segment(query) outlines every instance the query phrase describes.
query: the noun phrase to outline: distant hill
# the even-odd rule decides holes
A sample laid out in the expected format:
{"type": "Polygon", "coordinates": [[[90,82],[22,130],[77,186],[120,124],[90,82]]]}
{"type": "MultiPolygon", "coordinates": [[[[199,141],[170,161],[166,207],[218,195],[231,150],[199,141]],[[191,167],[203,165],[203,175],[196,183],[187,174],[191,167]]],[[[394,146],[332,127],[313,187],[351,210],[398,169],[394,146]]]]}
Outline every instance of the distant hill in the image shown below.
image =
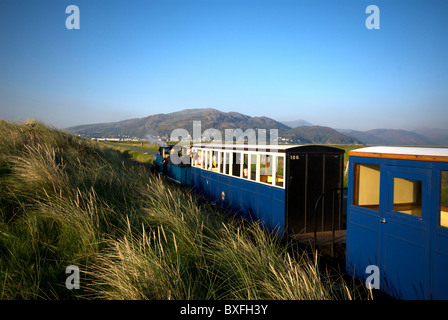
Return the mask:
{"type": "Polygon", "coordinates": [[[338,130],[340,132],[360,140],[365,144],[374,145],[398,145],[421,146],[448,146],[448,132],[444,132],[443,129],[421,129],[420,133],[411,131],[395,129],[376,129],[365,131],[345,130],[338,130]]]}
{"type": "Polygon", "coordinates": [[[252,129],[278,129],[279,137],[286,139],[281,141],[295,143],[316,143],[323,144],[327,143],[336,144],[356,144],[361,142],[356,139],[340,133],[328,127],[310,126],[303,126],[291,129],[291,127],[267,117],[252,117],[236,112],[222,112],[218,110],[207,108],[209,109],[189,109],[177,112],[165,114],[158,114],[142,118],[131,119],[118,122],[84,125],[67,128],[68,132],[91,138],[139,138],[148,139],[148,136],[163,138],[169,136],[174,129],[183,128],[193,135],[193,121],[201,121],[201,127],[202,133],[207,129],[212,128],[220,130],[224,139],[224,129],[239,129],[243,130],[252,129]]]}
{"type": "Polygon", "coordinates": [[[167,138],[174,129],[183,128],[193,135],[193,121],[201,121],[201,131],[212,128],[220,130],[224,139],[224,129],[239,129],[243,130],[252,129],[277,129],[283,142],[294,143],[339,144],[397,145],[448,146],[448,129],[434,129],[424,128],[413,131],[390,129],[378,129],[366,131],[359,131],[347,129],[341,129],[335,130],[331,128],[322,126],[314,126],[303,120],[299,120],[283,123],[267,117],[253,117],[236,112],[222,112],[215,109],[208,108],[206,109],[189,109],[166,114],[157,114],[142,118],[131,119],[117,122],[85,125],[67,128],[68,132],[91,138],[137,138],[146,139],[150,137],[167,138]],[[295,125],[302,124],[300,127],[295,125]]]}
{"type": "Polygon", "coordinates": [[[243,130],[252,129],[277,129],[282,132],[289,130],[289,127],[277,121],[267,117],[252,117],[236,112],[230,112],[226,113],[213,109],[210,108],[206,109],[189,109],[177,112],[166,114],[157,114],[143,118],[126,120],[118,122],[84,125],[67,128],[66,130],[72,133],[91,138],[118,138],[127,137],[146,138],[148,135],[161,137],[170,135],[174,129],[183,128],[193,135],[193,121],[201,121],[201,128],[202,132],[212,128],[222,131],[224,138],[224,129],[239,129],[243,130]]]}
{"type": "Polygon", "coordinates": [[[306,143],[329,144],[363,144],[363,142],[351,136],[346,135],[328,127],[318,126],[303,126],[301,127],[297,127],[290,130],[285,133],[285,136],[290,139],[292,143],[306,143]]]}
{"type": "Polygon", "coordinates": [[[413,131],[429,139],[434,145],[443,146],[448,146],[448,129],[427,128],[420,128],[413,131]]]}
{"type": "Polygon", "coordinates": [[[312,124],[304,120],[296,120],[294,121],[282,121],[282,123],[292,128],[300,127],[305,126],[312,126],[312,124]]]}

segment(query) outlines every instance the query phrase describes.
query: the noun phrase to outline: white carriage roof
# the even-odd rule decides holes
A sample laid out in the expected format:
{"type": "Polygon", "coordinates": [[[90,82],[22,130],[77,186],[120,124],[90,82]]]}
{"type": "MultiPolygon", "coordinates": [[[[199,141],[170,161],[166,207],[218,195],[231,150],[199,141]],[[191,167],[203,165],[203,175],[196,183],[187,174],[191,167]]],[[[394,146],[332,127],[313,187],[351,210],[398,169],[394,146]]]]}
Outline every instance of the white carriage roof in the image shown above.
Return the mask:
{"type": "Polygon", "coordinates": [[[376,146],[372,147],[368,147],[352,150],[348,152],[348,156],[356,156],[367,157],[384,158],[397,159],[412,160],[431,161],[448,162],[448,148],[415,147],[403,147],[381,146],[376,146]]]}
{"type": "Polygon", "coordinates": [[[282,149],[282,150],[300,147],[304,146],[302,145],[274,145],[252,144],[231,144],[221,143],[223,144],[215,143],[209,143],[207,144],[194,144],[193,147],[203,148],[216,149],[230,149],[234,150],[247,149],[282,149]]]}
{"type": "Polygon", "coordinates": [[[314,145],[279,145],[245,144],[231,144],[210,143],[206,144],[196,144],[191,147],[196,148],[206,149],[223,150],[227,150],[244,151],[267,152],[281,153],[296,152],[311,153],[315,152],[320,153],[344,153],[344,150],[335,148],[330,146],[314,145]]]}

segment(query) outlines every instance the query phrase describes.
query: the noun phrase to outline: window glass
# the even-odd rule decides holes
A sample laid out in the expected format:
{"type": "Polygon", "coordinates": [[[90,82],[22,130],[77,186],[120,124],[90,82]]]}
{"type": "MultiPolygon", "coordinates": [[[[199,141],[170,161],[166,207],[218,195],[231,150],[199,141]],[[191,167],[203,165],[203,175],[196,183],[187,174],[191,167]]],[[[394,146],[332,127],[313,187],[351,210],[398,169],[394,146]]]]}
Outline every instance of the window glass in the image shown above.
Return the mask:
{"type": "Polygon", "coordinates": [[[234,153],[233,154],[232,176],[240,177],[241,171],[241,164],[242,162],[241,157],[241,153],[237,152],[236,152],[234,153]]]}
{"type": "Polygon", "coordinates": [[[371,164],[355,164],[354,181],[353,204],[362,207],[374,210],[379,211],[380,178],[380,166],[371,164]]]}
{"type": "Polygon", "coordinates": [[[215,151],[211,151],[211,161],[209,165],[210,165],[212,171],[217,172],[218,172],[218,153],[220,152],[215,151]]]}
{"type": "Polygon", "coordinates": [[[227,151],[226,156],[227,174],[232,175],[233,173],[233,152],[228,152],[227,151]]]}
{"type": "Polygon", "coordinates": [[[243,154],[243,178],[248,178],[249,170],[248,171],[249,163],[249,155],[247,154],[243,154]]]}
{"type": "Polygon", "coordinates": [[[440,216],[440,225],[443,227],[448,227],[448,171],[441,171],[441,202],[440,207],[441,211],[440,216]]]}
{"type": "Polygon", "coordinates": [[[193,154],[193,158],[195,167],[203,167],[203,151],[201,150],[195,150],[195,152],[193,154]]]}
{"type": "Polygon", "coordinates": [[[212,165],[211,158],[211,151],[209,150],[207,150],[203,152],[204,156],[204,161],[205,167],[207,170],[211,170],[212,165]]]}
{"type": "Polygon", "coordinates": [[[221,152],[220,167],[221,168],[220,172],[225,174],[227,173],[226,168],[226,160],[225,158],[226,154],[225,152],[221,152]]]}
{"type": "Polygon", "coordinates": [[[196,151],[197,150],[193,149],[191,151],[191,162],[192,166],[196,166],[196,161],[195,157],[196,151]]]}
{"type": "Polygon", "coordinates": [[[164,160],[170,155],[170,149],[168,148],[163,148],[162,153],[163,153],[162,156],[164,160]]]}
{"type": "Polygon", "coordinates": [[[250,180],[256,181],[257,177],[257,155],[255,154],[251,154],[250,157],[250,180]]]}
{"type": "Polygon", "coordinates": [[[216,158],[217,170],[218,172],[223,173],[223,156],[224,158],[223,152],[219,151],[218,151],[216,153],[216,158]]]}
{"type": "Polygon", "coordinates": [[[222,173],[226,174],[230,174],[230,153],[228,152],[223,152],[223,157],[222,161],[223,169],[222,173]]]}
{"type": "Polygon", "coordinates": [[[264,154],[260,154],[259,170],[260,174],[260,182],[268,184],[272,184],[272,174],[271,159],[271,155],[264,154]]]}
{"type": "Polygon", "coordinates": [[[276,171],[275,184],[278,186],[284,187],[284,156],[279,156],[277,157],[276,158],[276,171]]]}
{"type": "Polygon", "coordinates": [[[203,152],[203,160],[205,168],[205,169],[210,170],[211,168],[211,160],[210,151],[208,150],[204,151],[203,152]]]}
{"type": "Polygon", "coordinates": [[[421,199],[422,189],[422,181],[399,178],[394,178],[394,195],[393,210],[399,212],[412,215],[414,216],[421,217],[421,213],[422,203],[421,199]]]}

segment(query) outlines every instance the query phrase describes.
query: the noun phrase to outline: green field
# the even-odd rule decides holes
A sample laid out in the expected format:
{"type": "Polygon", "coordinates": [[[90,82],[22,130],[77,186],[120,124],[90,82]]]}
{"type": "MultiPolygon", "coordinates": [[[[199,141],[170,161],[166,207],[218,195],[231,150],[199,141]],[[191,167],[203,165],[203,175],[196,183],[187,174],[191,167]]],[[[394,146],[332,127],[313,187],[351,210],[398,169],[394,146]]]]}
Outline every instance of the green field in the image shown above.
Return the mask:
{"type": "MultiPolygon", "coordinates": [[[[131,149],[125,144],[121,146],[117,144],[117,146],[105,145],[104,146],[109,148],[115,150],[119,151],[124,157],[129,158],[147,165],[151,165],[155,155],[151,155],[146,153],[131,149]]],[[[148,147],[145,149],[149,149],[149,147],[148,147]]],[[[138,147],[141,148],[140,146],[138,147]]]]}
{"type": "Polygon", "coordinates": [[[157,151],[159,147],[157,144],[154,144],[147,141],[134,141],[130,140],[128,141],[107,141],[110,143],[117,144],[115,145],[126,147],[134,147],[142,149],[154,150],[157,151]]]}
{"type": "Polygon", "coordinates": [[[122,150],[114,150],[101,143],[80,138],[48,127],[39,122],[13,123],[0,121],[0,299],[187,299],[295,299],[363,299],[371,297],[363,286],[357,287],[342,280],[342,274],[329,274],[318,258],[298,249],[288,242],[282,244],[278,238],[261,230],[257,224],[249,224],[221,210],[182,187],[173,185],[150,172],[146,166],[138,165],[122,150]],[[65,285],[67,277],[65,270],[68,265],[78,266],[81,273],[80,290],[68,290],[65,285]],[[341,290],[333,291],[336,284],[341,290]]]}

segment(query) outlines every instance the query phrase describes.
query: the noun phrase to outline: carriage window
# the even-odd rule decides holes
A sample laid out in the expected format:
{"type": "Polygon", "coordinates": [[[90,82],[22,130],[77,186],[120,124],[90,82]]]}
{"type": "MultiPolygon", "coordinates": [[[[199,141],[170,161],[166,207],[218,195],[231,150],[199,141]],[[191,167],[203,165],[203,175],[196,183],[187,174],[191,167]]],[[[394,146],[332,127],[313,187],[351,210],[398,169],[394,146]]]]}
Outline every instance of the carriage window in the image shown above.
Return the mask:
{"type": "Polygon", "coordinates": [[[223,173],[223,152],[219,151],[216,151],[215,153],[216,157],[215,162],[216,160],[217,172],[223,173]]]}
{"type": "Polygon", "coordinates": [[[202,150],[201,153],[202,164],[201,167],[205,169],[207,169],[207,165],[208,165],[207,161],[208,155],[208,151],[206,151],[202,150]]]}
{"type": "Polygon", "coordinates": [[[441,171],[441,187],[440,194],[441,198],[440,209],[441,210],[440,215],[440,226],[447,228],[448,228],[448,171],[441,171]]]}
{"type": "Polygon", "coordinates": [[[233,176],[240,177],[241,173],[241,166],[242,162],[241,157],[241,153],[233,153],[233,157],[232,174],[233,176]]]}
{"type": "Polygon", "coordinates": [[[227,174],[232,175],[233,175],[233,157],[234,153],[232,152],[228,152],[227,154],[226,152],[227,170],[227,174]]]}
{"type": "Polygon", "coordinates": [[[394,195],[393,210],[399,212],[412,215],[414,216],[421,217],[422,199],[422,182],[418,180],[412,180],[400,178],[394,178],[394,195]]]}
{"type": "Polygon", "coordinates": [[[227,173],[226,168],[226,160],[225,156],[226,154],[225,152],[221,152],[220,163],[220,172],[225,174],[227,173]]]}
{"type": "Polygon", "coordinates": [[[162,156],[164,160],[170,155],[170,149],[168,148],[163,148],[162,151],[162,156]]]}
{"type": "Polygon", "coordinates": [[[276,170],[275,181],[275,185],[282,187],[284,187],[284,156],[277,156],[275,162],[276,160],[275,166],[276,170]]]}
{"type": "Polygon", "coordinates": [[[249,170],[248,171],[249,161],[249,155],[247,154],[243,154],[243,176],[241,177],[246,178],[248,178],[249,170]]]}
{"type": "Polygon", "coordinates": [[[225,174],[231,174],[231,155],[232,153],[227,152],[223,152],[222,155],[221,164],[222,162],[222,168],[223,168],[221,172],[225,174]]]}
{"type": "Polygon", "coordinates": [[[196,167],[203,167],[203,151],[199,150],[195,150],[193,153],[193,159],[195,168],[196,167]]]}
{"type": "Polygon", "coordinates": [[[196,165],[195,155],[196,151],[195,149],[192,149],[191,154],[191,165],[194,166],[196,165]]]}
{"type": "Polygon", "coordinates": [[[355,164],[354,177],[354,181],[353,204],[362,207],[374,210],[379,211],[380,178],[380,165],[364,164],[355,164]]]}
{"type": "Polygon", "coordinates": [[[257,155],[255,154],[244,154],[243,175],[243,177],[251,180],[256,181],[257,171],[257,155]]]}
{"type": "Polygon", "coordinates": [[[211,154],[210,156],[211,151],[207,150],[203,152],[203,156],[204,168],[208,170],[212,169],[211,168],[211,154]]]}
{"type": "Polygon", "coordinates": [[[272,184],[272,178],[271,155],[261,154],[260,157],[259,167],[260,177],[260,182],[270,184],[272,184]]]}
{"type": "Polygon", "coordinates": [[[201,161],[202,159],[201,168],[202,168],[206,169],[207,163],[207,151],[202,150],[201,153],[201,161]]]}
{"type": "Polygon", "coordinates": [[[218,172],[218,153],[220,152],[215,151],[211,151],[211,156],[209,166],[212,171],[217,172],[218,172]]]}
{"type": "Polygon", "coordinates": [[[255,181],[257,180],[257,154],[251,154],[250,157],[250,175],[249,179],[255,181]]]}

